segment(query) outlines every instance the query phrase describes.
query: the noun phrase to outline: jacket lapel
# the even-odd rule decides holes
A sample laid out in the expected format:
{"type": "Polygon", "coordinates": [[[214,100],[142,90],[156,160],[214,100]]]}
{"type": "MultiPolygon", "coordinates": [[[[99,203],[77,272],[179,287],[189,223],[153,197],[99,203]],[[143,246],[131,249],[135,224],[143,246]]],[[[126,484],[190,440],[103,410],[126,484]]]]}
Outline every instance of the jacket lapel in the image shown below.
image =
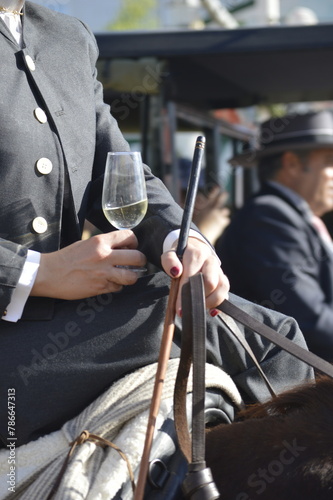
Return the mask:
{"type": "Polygon", "coordinates": [[[311,220],[310,212],[306,207],[306,205],[302,206],[302,204],[296,205],[290,197],[286,196],[284,192],[277,189],[272,185],[266,184],[260,191],[257,195],[272,195],[280,197],[296,210],[301,216],[308,228],[314,239],[319,243],[321,249],[320,254],[320,259],[327,272],[327,275],[331,277],[330,280],[333,284],[333,244],[332,246],[325,242],[320,236],[317,230],[311,220]]]}

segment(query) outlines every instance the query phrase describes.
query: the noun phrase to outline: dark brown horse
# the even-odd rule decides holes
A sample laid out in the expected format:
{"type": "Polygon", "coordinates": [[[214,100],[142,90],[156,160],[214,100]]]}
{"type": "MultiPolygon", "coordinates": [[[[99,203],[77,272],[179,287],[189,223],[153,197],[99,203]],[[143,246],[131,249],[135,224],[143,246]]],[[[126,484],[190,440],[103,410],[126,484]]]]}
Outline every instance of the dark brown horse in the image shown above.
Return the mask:
{"type": "Polygon", "coordinates": [[[263,404],[254,405],[241,412],[233,424],[218,426],[208,430],[206,435],[207,465],[211,469],[222,500],[326,500],[333,499],[333,378],[323,377],[318,380],[284,393],[263,404]]]}

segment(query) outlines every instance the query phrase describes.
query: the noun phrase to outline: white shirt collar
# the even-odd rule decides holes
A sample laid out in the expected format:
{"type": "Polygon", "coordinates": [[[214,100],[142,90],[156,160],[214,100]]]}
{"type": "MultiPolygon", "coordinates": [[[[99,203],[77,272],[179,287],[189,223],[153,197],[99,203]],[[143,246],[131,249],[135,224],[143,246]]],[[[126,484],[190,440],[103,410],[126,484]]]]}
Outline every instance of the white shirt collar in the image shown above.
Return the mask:
{"type": "Polygon", "coordinates": [[[15,15],[11,13],[0,13],[0,17],[4,22],[10,31],[16,41],[20,47],[21,49],[22,47],[22,27],[21,16],[19,15],[15,15]]]}

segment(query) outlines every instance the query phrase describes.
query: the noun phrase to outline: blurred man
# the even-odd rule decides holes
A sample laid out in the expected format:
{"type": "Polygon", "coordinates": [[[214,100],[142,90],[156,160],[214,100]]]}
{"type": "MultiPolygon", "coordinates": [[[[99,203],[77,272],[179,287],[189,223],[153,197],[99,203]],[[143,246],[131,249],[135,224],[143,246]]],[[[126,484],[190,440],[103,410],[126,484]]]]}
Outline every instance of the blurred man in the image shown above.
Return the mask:
{"type": "Polygon", "coordinates": [[[327,230],[320,218],[323,214],[333,209],[333,117],[329,111],[301,115],[293,115],[270,119],[261,125],[259,145],[255,150],[245,152],[230,161],[245,166],[257,166],[261,188],[236,215],[216,245],[218,254],[223,262],[223,267],[231,283],[231,291],[267,307],[281,311],[297,319],[311,351],[333,362],[333,247],[327,230]]]}

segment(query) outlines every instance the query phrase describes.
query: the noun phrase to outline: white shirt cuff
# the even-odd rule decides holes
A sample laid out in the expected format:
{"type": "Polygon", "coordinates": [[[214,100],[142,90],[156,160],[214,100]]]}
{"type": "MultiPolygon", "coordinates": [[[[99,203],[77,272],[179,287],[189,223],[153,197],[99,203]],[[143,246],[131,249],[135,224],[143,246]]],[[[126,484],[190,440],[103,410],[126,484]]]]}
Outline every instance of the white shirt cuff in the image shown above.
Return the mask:
{"type": "Polygon", "coordinates": [[[21,318],[25,304],[29,296],[35,280],[39,266],[40,260],[40,253],[28,249],[27,257],[18,283],[13,293],[11,301],[6,310],[6,315],[1,317],[3,320],[11,322],[17,322],[21,318]]]}
{"type": "MultiPolygon", "coordinates": [[[[180,232],[180,229],[177,229],[170,232],[165,239],[163,245],[163,253],[168,251],[172,249],[172,247],[176,240],[178,240],[180,232]]],[[[216,256],[220,263],[220,259],[217,256],[215,252],[213,247],[209,244],[202,234],[195,230],[191,229],[189,231],[189,236],[198,239],[202,241],[208,246],[211,248],[212,254],[216,256]]]]}

